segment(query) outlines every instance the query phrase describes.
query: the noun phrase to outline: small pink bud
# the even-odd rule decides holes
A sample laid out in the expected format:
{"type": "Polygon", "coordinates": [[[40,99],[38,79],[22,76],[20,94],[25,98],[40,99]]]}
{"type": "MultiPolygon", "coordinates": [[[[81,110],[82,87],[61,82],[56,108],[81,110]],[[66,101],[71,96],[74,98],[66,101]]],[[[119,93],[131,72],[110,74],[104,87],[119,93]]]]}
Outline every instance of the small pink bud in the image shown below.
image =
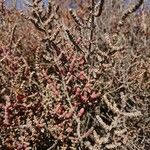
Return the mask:
{"type": "Polygon", "coordinates": [[[99,95],[94,92],[89,96],[93,99],[96,99],[99,95]]]}
{"type": "Polygon", "coordinates": [[[84,80],[86,76],[84,72],[82,70],[79,75],[79,79],[84,80]]]}
{"type": "Polygon", "coordinates": [[[72,117],[72,113],[70,112],[66,114],[65,117],[67,119],[71,118],[72,117]]]}
{"type": "Polygon", "coordinates": [[[78,113],[78,117],[82,117],[85,111],[85,109],[83,108],[81,108],[78,113]]]}
{"type": "Polygon", "coordinates": [[[18,94],[16,97],[18,101],[21,101],[24,97],[25,99],[25,96],[21,94],[18,94]]]}
{"type": "Polygon", "coordinates": [[[74,111],[74,107],[73,109],[69,109],[71,110],[67,113],[66,112],[65,118],[68,119],[72,117],[74,111]]]}
{"type": "Polygon", "coordinates": [[[76,41],[76,44],[79,44],[81,40],[80,36],[76,41]]]}
{"type": "Polygon", "coordinates": [[[82,90],[78,87],[76,90],[76,92],[80,92],[82,90]]]}
{"type": "Polygon", "coordinates": [[[76,94],[76,96],[80,95],[81,89],[78,87],[76,90],[75,96],[76,94]]]}

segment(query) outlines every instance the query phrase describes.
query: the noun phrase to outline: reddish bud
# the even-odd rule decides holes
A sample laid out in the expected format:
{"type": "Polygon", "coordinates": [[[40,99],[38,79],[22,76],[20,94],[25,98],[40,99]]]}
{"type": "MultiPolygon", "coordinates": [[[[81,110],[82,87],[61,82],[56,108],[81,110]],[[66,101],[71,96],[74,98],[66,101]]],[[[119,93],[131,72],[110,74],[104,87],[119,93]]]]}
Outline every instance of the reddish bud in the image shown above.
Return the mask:
{"type": "Polygon", "coordinates": [[[79,44],[81,40],[80,36],[76,41],[76,44],[79,44]]]}
{"type": "Polygon", "coordinates": [[[94,99],[98,98],[99,95],[94,92],[89,96],[93,99],[94,99]]]}
{"type": "Polygon", "coordinates": [[[79,79],[84,80],[86,76],[84,72],[85,71],[81,71],[79,74],[79,79]]]}
{"type": "Polygon", "coordinates": [[[77,91],[78,93],[82,91],[81,90],[79,87],[76,89],[76,93],[77,91]]]}
{"type": "Polygon", "coordinates": [[[72,112],[70,112],[66,114],[65,117],[67,119],[71,118],[72,116],[72,112]]]}
{"type": "Polygon", "coordinates": [[[76,94],[76,96],[80,95],[81,91],[82,90],[78,87],[76,90],[75,96],[76,94]]]}
{"type": "Polygon", "coordinates": [[[25,96],[21,94],[19,94],[16,96],[17,100],[21,101],[24,97],[25,99],[25,96]]]}
{"type": "Polygon", "coordinates": [[[74,108],[72,109],[67,113],[66,112],[65,118],[67,119],[71,118],[73,114],[74,108]]]}
{"type": "Polygon", "coordinates": [[[81,108],[78,113],[78,117],[82,117],[85,111],[85,109],[83,108],[81,108]]]}

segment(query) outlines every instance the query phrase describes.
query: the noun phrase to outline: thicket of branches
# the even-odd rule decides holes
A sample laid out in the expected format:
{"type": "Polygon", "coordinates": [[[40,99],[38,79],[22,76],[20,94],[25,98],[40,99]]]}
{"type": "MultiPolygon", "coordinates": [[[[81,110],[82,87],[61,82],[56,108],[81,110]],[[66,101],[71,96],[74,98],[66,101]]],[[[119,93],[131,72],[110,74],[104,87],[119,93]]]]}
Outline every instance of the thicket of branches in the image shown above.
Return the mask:
{"type": "Polygon", "coordinates": [[[48,6],[45,8],[41,0],[34,0],[26,3],[30,11],[26,14],[13,9],[7,10],[4,5],[3,0],[0,3],[0,149],[5,150],[48,150],[52,149],[71,150],[79,149],[88,150],[106,150],[110,149],[121,150],[148,150],[150,145],[150,122],[149,118],[150,96],[150,38],[150,28],[148,28],[150,21],[150,15],[149,11],[144,4],[144,0],[138,0],[126,7],[121,0],[90,0],[86,2],[76,0],[77,8],[64,8],[54,0],[49,1],[48,6]]]}

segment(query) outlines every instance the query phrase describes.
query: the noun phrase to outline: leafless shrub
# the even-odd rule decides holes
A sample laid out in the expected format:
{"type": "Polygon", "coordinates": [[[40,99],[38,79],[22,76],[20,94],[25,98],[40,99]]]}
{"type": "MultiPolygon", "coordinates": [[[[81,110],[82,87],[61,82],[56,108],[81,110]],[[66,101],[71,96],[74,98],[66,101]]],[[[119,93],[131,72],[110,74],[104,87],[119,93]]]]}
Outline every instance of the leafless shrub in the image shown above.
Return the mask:
{"type": "Polygon", "coordinates": [[[32,2],[27,4],[31,11],[27,14],[21,13],[14,9],[10,11],[3,7],[0,9],[4,11],[3,18],[4,23],[0,28],[0,67],[0,134],[0,149],[48,149],[89,149],[93,150],[104,149],[138,149],[148,149],[149,145],[149,121],[150,73],[149,60],[150,52],[149,53],[150,43],[148,37],[150,31],[147,27],[150,22],[148,18],[149,14],[146,10],[142,10],[142,14],[134,13],[144,2],[139,0],[134,6],[126,10],[121,19],[122,23],[118,28],[118,22],[120,21],[119,12],[122,12],[123,4],[119,1],[106,1],[102,0],[98,1],[93,0],[85,2],[77,1],[78,8],[65,10],[55,1],[49,1],[48,6],[45,8],[42,0],[32,0],[32,2]],[[108,14],[108,9],[110,10],[113,17],[109,19],[108,14]],[[131,17],[128,16],[133,13],[131,17]]]}

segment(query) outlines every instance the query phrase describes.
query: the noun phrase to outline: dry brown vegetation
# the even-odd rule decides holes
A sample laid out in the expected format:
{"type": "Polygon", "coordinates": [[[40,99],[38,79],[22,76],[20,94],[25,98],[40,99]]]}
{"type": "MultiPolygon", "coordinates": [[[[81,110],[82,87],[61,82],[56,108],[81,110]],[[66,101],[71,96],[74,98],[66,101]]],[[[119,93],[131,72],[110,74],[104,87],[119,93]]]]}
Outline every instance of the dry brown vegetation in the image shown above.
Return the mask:
{"type": "Polygon", "coordinates": [[[55,1],[49,1],[48,5],[45,9],[42,4],[42,0],[33,0],[28,5],[30,11],[27,13],[20,12],[14,9],[7,9],[4,7],[3,0],[0,0],[0,149],[5,150],[76,150],[144,150],[148,150],[150,146],[150,76],[150,14],[143,0],[138,0],[126,7],[121,0],[89,0],[86,2],[76,0],[77,5],[77,9],[68,9],[55,1]]]}

